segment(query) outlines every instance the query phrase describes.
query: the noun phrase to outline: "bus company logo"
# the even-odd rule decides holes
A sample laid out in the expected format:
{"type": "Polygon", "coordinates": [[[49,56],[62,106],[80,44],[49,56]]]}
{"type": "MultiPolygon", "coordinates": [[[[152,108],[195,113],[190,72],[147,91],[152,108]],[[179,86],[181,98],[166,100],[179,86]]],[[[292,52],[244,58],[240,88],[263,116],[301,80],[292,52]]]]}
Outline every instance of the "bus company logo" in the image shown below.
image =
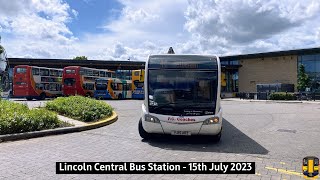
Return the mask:
{"type": "Polygon", "coordinates": [[[303,159],[303,163],[302,168],[303,174],[305,178],[314,177],[312,178],[317,178],[319,174],[319,158],[312,156],[308,156],[304,158],[303,159]]]}
{"type": "Polygon", "coordinates": [[[176,119],[173,117],[168,117],[168,121],[174,121],[176,119]]]}
{"type": "Polygon", "coordinates": [[[213,115],[215,113],[211,111],[205,111],[204,114],[207,115],[213,115]]]}
{"type": "Polygon", "coordinates": [[[172,117],[168,117],[168,121],[176,121],[189,122],[193,122],[196,120],[192,118],[191,118],[177,117],[179,118],[172,117]]]}

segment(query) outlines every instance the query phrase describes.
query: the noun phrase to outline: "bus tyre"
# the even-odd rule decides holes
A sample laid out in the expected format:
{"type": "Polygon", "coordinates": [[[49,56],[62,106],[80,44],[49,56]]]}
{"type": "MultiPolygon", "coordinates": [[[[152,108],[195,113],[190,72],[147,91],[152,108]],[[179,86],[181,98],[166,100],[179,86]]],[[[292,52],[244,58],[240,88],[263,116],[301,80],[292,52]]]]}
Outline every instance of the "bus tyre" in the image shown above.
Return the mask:
{"type": "Polygon", "coordinates": [[[139,133],[139,134],[141,137],[141,138],[145,139],[149,139],[151,135],[149,134],[151,133],[146,132],[143,127],[142,124],[142,119],[140,118],[138,127],[139,133]]]}
{"type": "Polygon", "coordinates": [[[219,142],[221,138],[222,132],[222,128],[221,131],[220,130],[219,134],[213,136],[213,141],[215,142],[219,142]]]}
{"type": "Polygon", "coordinates": [[[85,97],[86,96],[87,97],[91,97],[91,94],[90,93],[86,93],[85,97]]]}
{"type": "Polygon", "coordinates": [[[119,94],[118,97],[118,99],[122,99],[122,94],[119,94]]]}
{"type": "Polygon", "coordinates": [[[45,100],[46,96],[46,94],[45,93],[41,93],[40,96],[40,100],[45,100]]]}

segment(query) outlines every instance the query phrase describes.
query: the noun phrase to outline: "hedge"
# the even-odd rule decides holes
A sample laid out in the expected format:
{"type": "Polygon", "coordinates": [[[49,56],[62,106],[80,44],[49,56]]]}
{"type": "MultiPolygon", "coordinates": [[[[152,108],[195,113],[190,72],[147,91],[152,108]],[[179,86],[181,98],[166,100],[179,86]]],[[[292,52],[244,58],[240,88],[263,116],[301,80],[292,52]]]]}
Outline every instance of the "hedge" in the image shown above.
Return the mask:
{"type": "Polygon", "coordinates": [[[6,134],[19,133],[34,131],[40,131],[40,130],[56,128],[66,126],[66,123],[59,121],[56,113],[49,111],[45,109],[33,109],[29,110],[27,106],[22,104],[16,103],[6,100],[0,100],[0,135],[6,134]]]}
{"type": "Polygon", "coordinates": [[[112,115],[113,108],[109,105],[104,102],[89,98],[80,96],[72,96],[68,97],[59,97],[51,101],[46,104],[46,108],[49,110],[55,111],[61,114],[71,118],[86,122],[95,121],[108,117],[112,115]]]}
{"type": "Polygon", "coordinates": [[[278,93],[272,93],[270,96],[270,100],[295,100],[296,98],[294,94],[295,93],[276,92],[278,93]]]}

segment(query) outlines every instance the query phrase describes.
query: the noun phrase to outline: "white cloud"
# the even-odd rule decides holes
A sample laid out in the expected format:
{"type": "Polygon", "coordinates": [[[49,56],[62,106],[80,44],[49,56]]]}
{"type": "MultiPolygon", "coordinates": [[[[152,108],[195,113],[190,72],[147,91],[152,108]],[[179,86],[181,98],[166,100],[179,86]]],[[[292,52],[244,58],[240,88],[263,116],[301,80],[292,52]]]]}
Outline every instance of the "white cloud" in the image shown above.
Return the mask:
{"type": "Polygon", "coordinates": [[[71,11],[74,16],[77,17],[79,13],[77,13],[79,12],[73,9],[71,11]]]}
{"type": "Polygon", "coordinates": [[[302,2],[297,0],[275,1],[277,0],[265,1],[237,0],[205,1],[206,0],[194,1],[190,0],[188,8],[185,13],[187,21],[184,27],[192,34],[197,34],[193,40],[200,43],[202,51],[214,52],[220,54],[230,54],[230,52],[250,53],[270,51],[274,51],[293,48],[305,48],[305,46],[315,46],[320,43],[309,37],[315,36],[315,30],[309,27],[320,27],[319,18],[320,5],[318,1],[314,0],[309,0],[302,2]]]}
{"type": "Polygon", "coordinates": [[[3,38],[3,42],[7,50],[9,56],[14,57],[23,57],[28,56],[46,58],[53,58],[57,57],[62,58],[67,55],[67,46],[71,46],[76,39],[66,24],[72,20],[69,13],[71,10],[68,4],[59,0],[52,0],[48,1],[38,0],[13,0],[9,2],[5,0],[0,0],[0,20],[1,32],[5,32],[4,37],[10,37],[8,38],[3,38]]]}
{"type": "Polygon", "coordinates": [[[233,43],[249,43],[259,39],[266,39],[271,37],[276,34],[283,32],[291,28],[299,26],[308,19],[318,15],[317,10],[320,10],[318,3],[312,3],[308,6],[301,6],[297,0],[295,5],[287,2],[272,1],[268,3],[264,3],[267,1],[256,1],[242,0],[244,1],[235,0],[229,1],[223,0],[221,1],[190,1],[186,15],[187,21],[184,27],[191,33],[198,33],[205,38],[222,37],[233,43]]]}
{"type": "MultiPolygon", "coordinates": [[[[89,32],[82,32],[82,37],[75,37],[68,27],[68,23],[78,16],[81,11],[77,12],[65,2],[58,0],[47,1],[33,0],[11,0],[9,4],[7,0],[0,0],[0,33],[4,33],[11,39],[2,38],[11,57],[21,57],[70,58],[80,55],[86,55],[89,59],[122,60],[145,60],[150,53],[166,53],[169,47],[173,46],[175,53],[184,53],[230,55],[302,48],[316,47],[320,45],[320,0],[307,0],[303,1],[295,0],[271,0],[267,1],[261,0],[191,0],[187,1],[183,0],[172,1],[168,0],[134,0],[118,0],[124,6],[119,13],[118,18],[101,25],[108,32],[99,34],[93,34],[89,32]]],[[[83,0],[92,5],[95,1],[83,0]]]]}

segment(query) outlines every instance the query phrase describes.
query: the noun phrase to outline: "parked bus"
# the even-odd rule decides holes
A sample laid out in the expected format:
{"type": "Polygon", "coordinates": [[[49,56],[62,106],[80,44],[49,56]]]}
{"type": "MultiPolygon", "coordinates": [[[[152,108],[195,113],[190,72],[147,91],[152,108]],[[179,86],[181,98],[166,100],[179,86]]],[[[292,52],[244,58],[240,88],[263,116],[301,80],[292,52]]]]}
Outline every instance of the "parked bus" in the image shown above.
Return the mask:
{"type": "Polygon", "coordinates": [[[132,94],[132,98],[135,99],[143,99],[144,97],[144,75],[145,70],[141,70],[143,69],[139,70],[133,70],[132,73],[132,90],[133,90],[132,94]]]}
{"type": "Polygon", "coordinates": [[[116,75],[116,78],[121,79],[127,80],[131,80],[132,78],[132,70],[117,70],[115,71],[116,75]]]}
{"type": "Polygon", "coordinates": [[[96,79],[95,83],[95,87],[94,96],[96,99],[128,99],[132,98],[132,91],[131,87],[132,81],[130,80],[126,80],[115,78],[110,78],[106,79],[96,79]]]}
{"type": "Polygon", "coordinates": [[[5,49],[0,44],[0,94],[0,98],[3,97],[9,97],[12,90],[10,83],[9,74],[9,66],[7,58],[5,49]]]}
{"type": "Polygon", "coordinates": [[[63,94],[67,96],[74,95],[80,95],[84,96],[93,97],[94,93],[94,88],[95,80],[100,78],[105,79],[110,78],[114,78],[115,76],[115,72],[107,70],[104,70],[91,68],[76,66],[69,66],[64,68],[63,73],[63,94]]]}
{"type": "Polygon", "coordinates": [[[14,67],[13,78],[13,97],[22,97],[28,100],[36,99],[43,100],[47,97],[56,97],[62,95],[62,69],[58,69],[42,67],[23,65],[19,65],[14,67]]]}
{"type": "Polygon", "coordinates": [[[145,66],[145,98],[142,107],[142,116],[139,122],[139,133],[142,138],[150,138],[152,134],[160,134],[183,135],[189,136],[192,135],[211,135],[214,141],[219,141],[221,136],[222,128],[222,112],[220,104],[221,72],[220,59],[215,56],[189,55],[182,55],[167,54],[163,55],[150,55],[145,66]]]}

